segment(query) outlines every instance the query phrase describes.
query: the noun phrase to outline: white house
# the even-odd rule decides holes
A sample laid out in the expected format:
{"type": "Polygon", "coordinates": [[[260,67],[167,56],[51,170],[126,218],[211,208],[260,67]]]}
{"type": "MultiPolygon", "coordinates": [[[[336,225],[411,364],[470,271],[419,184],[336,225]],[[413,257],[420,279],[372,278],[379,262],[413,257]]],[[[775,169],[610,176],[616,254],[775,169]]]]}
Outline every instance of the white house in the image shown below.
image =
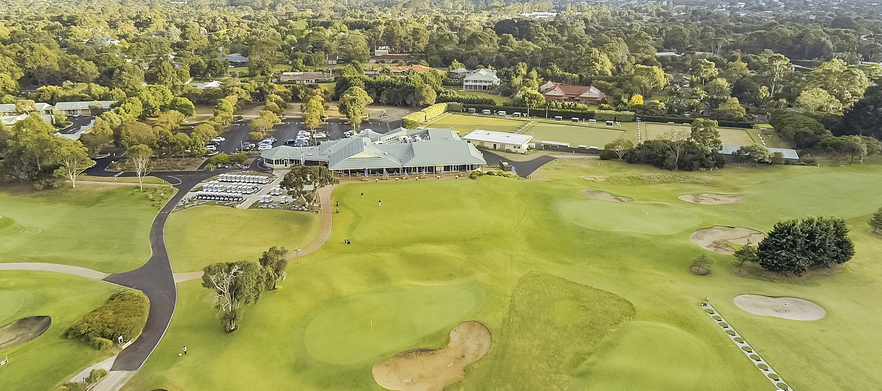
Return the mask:
{"type": "Polygon", "coordinates": [[[94,105],[99,105],[104,111],[110,110],[111,106],[117,101],[79,101],[77,102],[58,102],[55,106],[55,110],[59,110],[65,112],[66,115],[91,115],[90,107],[94,105]]]}
{"type": "Polygon", "coordinates": [[[500,80],[496,75],[496,70],[486,69],[479,69],[472,72],[463,79],[463,90],[472,91],[485,91],[492,87],[499,85],[500,80]]]}
{"type": "Polygon", "coordinates": [[[489,149],[506,151],[520,153],[526,153],[531,146],[531,142],[534,137],[530,135],[480,130],[475,130],[461,137],[476,146],[489,149]]]}

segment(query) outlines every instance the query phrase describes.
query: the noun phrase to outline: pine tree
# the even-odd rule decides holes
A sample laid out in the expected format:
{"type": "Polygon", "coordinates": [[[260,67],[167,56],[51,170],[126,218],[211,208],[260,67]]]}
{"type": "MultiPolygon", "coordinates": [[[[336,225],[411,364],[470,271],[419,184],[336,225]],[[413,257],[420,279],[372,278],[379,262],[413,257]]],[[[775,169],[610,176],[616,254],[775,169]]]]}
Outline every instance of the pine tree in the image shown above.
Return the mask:
{"type": "Polygon", "coordinates": [[[882,229],[882,208],[879,209],[879,210],[874,213],[872,218],[869,220],[868,224],[873,228],[873,232],[877,232],[880,229],[882,229]]]}

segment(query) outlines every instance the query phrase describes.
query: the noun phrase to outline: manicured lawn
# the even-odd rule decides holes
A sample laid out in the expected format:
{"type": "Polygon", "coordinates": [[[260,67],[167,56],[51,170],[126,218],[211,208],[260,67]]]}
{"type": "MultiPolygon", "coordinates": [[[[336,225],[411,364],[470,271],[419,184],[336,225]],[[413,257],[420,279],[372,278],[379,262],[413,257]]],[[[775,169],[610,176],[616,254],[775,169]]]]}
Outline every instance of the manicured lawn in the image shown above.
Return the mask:
{"type": "Polygon", "coordinates": [[[203,206],[176,212],[171,215],[167,223],[166,245],[175,272],[184,272],[197,271],[212,263],[244,260],[257,261],[263,252],[272,246],[284,247],[292,252],[296,248],[302,249],[311,244],[318,233],[320,226],[319,216],[311,213],[276,210],[263,210],[255,209],[243,210],[217,206],[203,206]]]}
{"type": "MultiPolygon", "coordinates": [[[[486,92],[480,91],[465,91],[458,88],[448,88],[455,91],[462,96],[474,96],[493,99],[497,105],[505,105],[511,103],[511,98],[504,96],[500,96],[496,94],[491,94],[486,92]]],[[[468,104],[463,104],[467,107],[468,107],[468,104]]]]}
{"type": "Polygon", "coordinates": [[[87,344],[62,338],[64,331],[88,312],[101,305],[119,287],[108,283],[54,273],[25,271],[1,271],[0,276],[0,326],[25,317],[36,316],[51,316],[52,325],[44,334],[24,344],[0,350],[0,355],[9,359],[8,365],[0,367],[0,389],[14,391],[47,390],[87,367],[110,356],[88,346],[87,344]]]}
{"type": "MultiPolygon", "coordinates": [[[[529,181],[485,176],[476,181],[458,180],[346,184],[332,195],[342,206],[334,218],[334,231],[326,246],[291,265],[279,291],[265,293],[260,302],[246,309],[239,331],[226,336],[198,280],[179,284],[179,305],[169,330],[156,352],[126,389],[210,390],[240,389],[382,390],[371,378],[372,365],[405,349],[445,347],[449,331],[463,320],[479,320],[494,333],[490,353],[466,368],[466,378],[446,390],[521,389],[535,379],[545,379],[549,389],[766,390],[772,386],[697,306],[706,297],[796,390],[875,389],[882,381],[880,346],[882,322],[873,299],[880,296],[882,239],[870,235],[866,220],[882,203],[882,167],[875,165],[804,167],[729,167],[711,172],[677,173],[607,161],[565,159],[542,167],[529,181]],[[692,260],[704,251],[688,240],[692,230],[715,225],[745,226],[768,231],[778,220],[828,214],[849,219],[857,252],[854,259],[837,270],[808,277],[778,280],[748,265],[745,278],[731,272],[733,257],[711,253],[713,274],[698,278],[687,271],[692,260]],[[807,298],[825,307],[828,315],[820,321],[801,322],[751,315],[734,306],[733,297],[746,293],[807,298]],[[676,196],[701,192],[738,193],[748,196],[742,204],[698,205],[680,201],[676,196]],[[627,311],[605,313],[595,307],[620,308],[627,302],[634,306],[633,318],[611,333],[591,332],[574,336],[570,324],[614,325],[627,311]],[[635,202],[615,204],[584,197],[580,189],[595,189],[633,198],[635,202]],[[538,272],[556,281],[523,285],[523,276],[538,272]],[[548,356],[567,359],[562,365],[548,361],[548,356]],[[190,355],[177,357],[185,344],[190,355]]],[[[179,214],[167,237],[184,234],[198,215],[179,214]]],[[[231,249],[231,235],[208,235],[197,246],[231,249]]],[[[259,239],[260,226],[249,229],[259,239]]],[[[236,210],[218,209],[234,217],[236,210]]]]}
{"type": "MultiPolygon", "coordinates": [[[[139,192],[136,186],[124,186],[82,183],[75,189],[66,188],[36,192],[20,186],[0,190],[0,215],[7,226],[0,231],[0,262],[32,262],[55,263],[86,267],[105,272],[121,272],[134,269],[146,262],[151,255],[148,236],[150,226],[158,210],[144,193],[139,192]]],[[[169,186],[155,190],[164,193],[164,197],[172,196],[175,190],[169,186]]]]}
{"type": "MultiPolygon", "coordinates": [[[[756,131],[752,129],[734,128],[729,128],[719,127],[720,138],[723,144],[734,145],[751,145],[760,143],[756,136],[756,131]]],[[[684,131],[687,136],[691,131],[690,125],[674,124],[650,123],[645,123],[645,134],[646,139],[658,139],[667,132],[673,130],[680,131],[684,131]]]]}
{"type": "Polygon", "coordinates": [[[430,122],[422,126],[436,128],[449,128],[463,135],[477,129],[502,132],[514,132],[520,127],[525,125],[528,121],[521,119],[504,118],[500,116],[490,115],[451,114],[433,122],[430,122]]]}
{"type": "Polygon", "coordinates": [[[562,142],[569,143],[571,147],[578,147],[579,145],[594,146],[601,149],[608,143],[620,138],[630,138],[629,130],[633,131],[634,135],[632,142],[636,143],[636,123],[622,123],[621,126],[607,127],[603,125],[598,126],[594,126],[586,124],[573,124],[569,121],[553,122],[555,121],[538,121],[521,133],[533,135],[535,140],[562,142]]]}

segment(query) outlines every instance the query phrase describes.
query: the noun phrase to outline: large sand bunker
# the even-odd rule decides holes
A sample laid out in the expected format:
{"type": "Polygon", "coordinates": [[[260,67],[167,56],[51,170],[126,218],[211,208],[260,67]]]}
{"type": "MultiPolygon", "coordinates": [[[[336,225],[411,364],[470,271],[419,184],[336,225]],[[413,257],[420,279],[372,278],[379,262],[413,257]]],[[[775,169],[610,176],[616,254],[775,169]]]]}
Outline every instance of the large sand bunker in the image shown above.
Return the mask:
{"type": "Polygon", "coordinates": [[[464,367],[469,364],[479,359],[489,351],[492,338],[489,329],[481,323],[476,321],[468,321],[459,325],[450,332],[450,343],[444,348],[439,350],[421,349],[408,350],[380,362],[375,365],[372,370],[374,378],[379,385],[390,390],[427,391],[441,391],[444,387],[465,377],[464,367]]]}
{"type": "Polygon", "coordinates": [[[707,250],[722,254],[732,255],[736,252],[728,243],[732,243],[743,246],[747,244],[756,245],[765,238],[765,234],[759,231],[749,228],[718,226],[701,229],[694,232],[690,235],[690,240],[697,245],[707,250]]]}
{"type": "Polygon", "coordinates": [[[803,299],[787,297],[771,297],[755,295],[741,295],[734,298],[734,302],[738,307],[745,311],[756,315],[769,316],[793,320],[808,321],[821,319],[827,314],[824,308],[812,302],[803,299]]]}
{"type": "Polygon", "coordinates": [[[12,322],[0,327],[0,349],[8,348],[22,344],[38,337],[48,330],[52,322],[50,316],[33,316],[31,317],[23,318],[12,322]]]}
{"type": "Polygon", "coordinates": [[[587,197],[604,201],[613,202],[633,202],[632,198],[620,196],[615,196],[607,192],[596,190],[582,189],[581,192],[587,197]]]}
{"type": "Polygon", "coordinates": [[[678,197],[681,200],[697,204],[710,205],[715,205],[737,203],[742,202],[746,200],[746,196],[741,194],[727,194],[705,193],[700,193],[698,194],[690,194],[682,195],[678,197]]]}

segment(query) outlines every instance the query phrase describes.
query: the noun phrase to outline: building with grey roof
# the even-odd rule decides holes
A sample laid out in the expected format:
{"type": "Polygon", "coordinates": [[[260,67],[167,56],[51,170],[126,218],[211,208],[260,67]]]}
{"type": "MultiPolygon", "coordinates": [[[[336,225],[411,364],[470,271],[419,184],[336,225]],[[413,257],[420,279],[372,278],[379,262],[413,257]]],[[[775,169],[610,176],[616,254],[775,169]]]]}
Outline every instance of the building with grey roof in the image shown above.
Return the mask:
{"type": "MultiPolygon", "coordinates": [[[[789,163],[798,163],[800,159],[796,150],[792,149],[778,148],[767,148],[769,153],[773,154],[777,152],[782,154],[785,161],[789,163]]],[[[721,145],[719,152],[727,161],[733,162],[737,161],[737,151],[742,147],[737,145],[721,145]]]]}
{"type": "Polygon", "coordinates": [[[430,173],[434,174],[453,171],[472,171],[487,164],[482,155],[475,147],[459,137],[457,133],[449,129],[420,129],[412,130],[400,128],[381,137],[370,137],[378,134],[365,131],[353,137],[325,142],[318,146],[303,147],[280,146],[262,152],[261,156],[267,165],[275,167],[284,167],[300,164],[316,164],[327,165],[330,170],[340,174],[375,174],[396,175],[412,173],[430,173]]]}
{"type": "Polygon", "coordinates": [[[68,115],[91,115],[90,106],[100,106],[103,111],[110,110],[111,106],[117,102],[115,101],[80,101],[76,102],[57,102],[54,109],[64,111],[68,115]]]}

